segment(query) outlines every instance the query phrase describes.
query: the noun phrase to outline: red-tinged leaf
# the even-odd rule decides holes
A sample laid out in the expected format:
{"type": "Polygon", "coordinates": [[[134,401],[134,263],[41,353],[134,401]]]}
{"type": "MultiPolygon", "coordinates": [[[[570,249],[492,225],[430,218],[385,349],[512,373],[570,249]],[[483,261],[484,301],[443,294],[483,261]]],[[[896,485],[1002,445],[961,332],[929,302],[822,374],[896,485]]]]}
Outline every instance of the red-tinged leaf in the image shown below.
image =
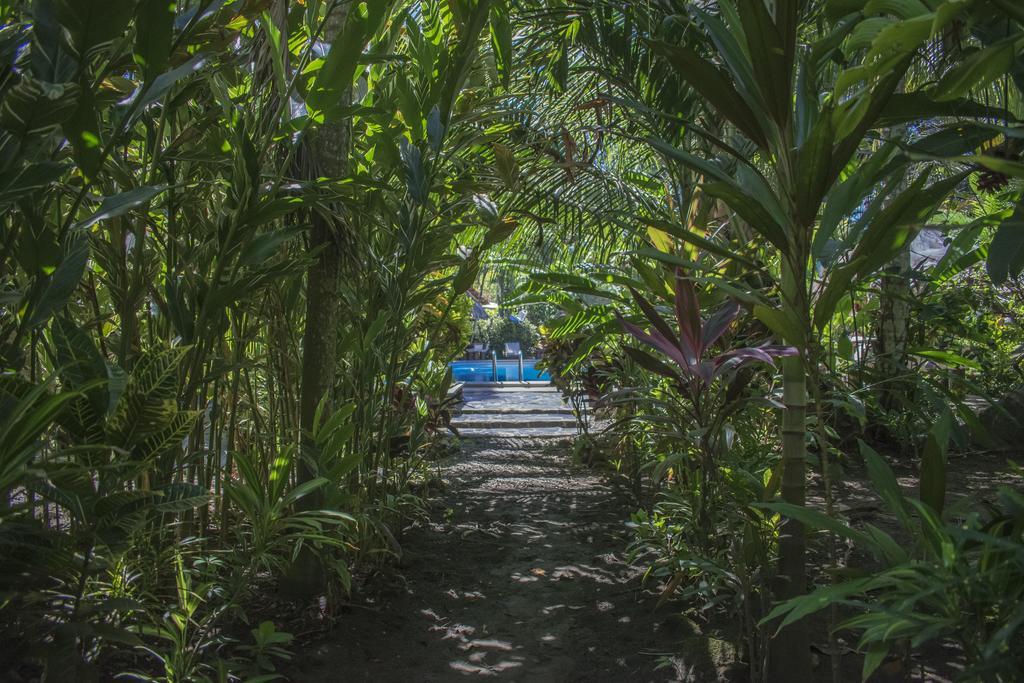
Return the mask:
{"type": "Polygon", "coordinates": [[[654,328],[660,331],[665,338],[669,340],[678,348],[679,344],[675,334],[667,323],[656,310],[652,304],[648,301],[638,292],[630,287],[629,290],[634,299],[644,315],[654,328]]]}
{"type": "Polygon", "coordinates": [[[799,355],[798,349],[792,346],[780,345],[769,345],[767,344],[756,347],[774,357],[790,357],[799,355]]]}
{"type": "Polygon", "coordinates": [[[699,359],[703,354],[704,348],[701,342],[702,336],[702,323],[700,315],[700,305],[698,296],[692,282],[682,276],[677,268],[675,279],[675,308],[680,334],[680,348],[688,355],[699,359]]]}
{"type": "Polygon", "coordinates": [[[617,319],[624,330],[638,340],[662,352],[674,361],[683,369],[690,373],[690,365],[678,347],[674,345],[654,329],[650,334],[616,314],[617,319]]]}
{"type": "Polygon", "coordinates": [[[731,300],[716,311],[707,321],[703,326],[702,337],[702,346],[706,349],[710,348],[727,330],[738,314],[739,310],[739,306],[735,301],[731,300]]]}
{"type": "Polygon", "coordinates": [[[671,367],[651,355],[639,349],[624,345],[623,350],[632,360],[645,369],[656,374],[681,382],[682,380],[679,374],[673,371],[671,367]]]}
{"type": "Polygon", "coordinates": [[[688,353],[683,349],[677,346],[674,346],[672,342],[664,337],[657,329],[651,331],[651,337],[656,343],[656,347],[678,363],[680,367],[693,374],[700,358],[688,353]]]}
{"type": "Polygon", "coordinates": [[[714,361],[718,366],[733,359],[738,359],[744,362],[751,361],[760,361],[774,366],[773,357],[762,348],[756,347],[749,347],[732,350],[715,357],[714,361]]]}
{"type": "Polygon", "coordinates": [[[705,385],[708,386],[713,382],[716,374],[716,368],[713,361],[703,361],[698,364],[697,371],[698,375],[705,385]]]}
{"type": "Polygon", "coordinates": [[[717,377],[730,370],[752,362],[763,362],[775,367],[774,358],[797,355],[797,350],[793,347],[777,345],[763,345],[759,347],[750,347],[729,351],[718,356],[713,360],[716,367],[714,376],[717,377]]]}

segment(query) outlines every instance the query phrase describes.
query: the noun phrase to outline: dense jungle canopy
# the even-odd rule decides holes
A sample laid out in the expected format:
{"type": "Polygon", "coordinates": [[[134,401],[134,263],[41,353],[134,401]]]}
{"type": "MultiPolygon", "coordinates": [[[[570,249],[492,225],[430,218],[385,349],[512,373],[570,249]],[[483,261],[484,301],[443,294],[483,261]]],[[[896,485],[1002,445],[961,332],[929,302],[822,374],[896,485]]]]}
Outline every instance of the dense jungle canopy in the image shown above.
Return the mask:
{"type": "Polygon", "coordinates": [[[460,402],[450,363],[467,352],[485,298],[499,309],[488,339],[537,347],[540,365],[575,411],[579,433],[564,455],[598,472],[630,498],[620,520],[655,609],[678,613],[735,648],[721,678],[756,681],[927,680],[1012,681],[1024,678],[1024,487],[1016,464],[1024,434],[1024,123],[1024,6],[1016,0],[126,0],[6,0],[0,3],[0,629],[0,680],[260,681],[289,678],[311,632],[328,638],[375,576],[399,573],[405,535],[429,518],[443,462],[461,447],[448,425],[460,402]],[[270,597],[294,605],[288,615],[266,608],[270,597]]]}

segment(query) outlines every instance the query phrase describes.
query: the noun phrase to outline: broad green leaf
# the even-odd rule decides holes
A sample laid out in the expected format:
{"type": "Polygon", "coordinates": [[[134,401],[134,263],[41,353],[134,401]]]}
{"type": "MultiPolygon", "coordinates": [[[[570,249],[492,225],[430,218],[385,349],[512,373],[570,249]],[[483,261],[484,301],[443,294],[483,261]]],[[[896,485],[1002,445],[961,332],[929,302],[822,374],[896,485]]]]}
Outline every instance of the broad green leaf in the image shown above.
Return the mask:
{"type": "Polygon", "coordinates": [[[870,224],[851,255],[848,262],[832,271],[825,288],[815,304],[813,320],[816,328],[822,329],[832,317],[840,300],[845,296],[856,279],[870,275],[897,255],[913,237],[927,218],[934,212],[949,193],[961,183],[966,173],[957,174],[924,187],[928,177],[928,172],[922,174],[903,192],[889,203],[870,224]]]}
{"type": "Polygon", "coordinates": [[[877,452],[863,441],[858,439],[860,451],[867,467],[868,473],[876,492],[881,498],[889,510],[895,514],[905,529],[913,529],[910,517],[908,504],[892,470],[877,452]]]}
{"type": "Polygon", "coordinates": [[[871,129],[879,126],[879,118],[897,89],[903,82],[905,74],[913,62],[912,53],[893,63],[872,86],[848,102],[841,105],[832,114],[843,120],[835,123],[837,137],[832,156],[832,168],[829,175],[829,187],[861,147],[866,133],[871,129]],[[840,115],[840,109],[856,109],[855,123],[851,118],[840,115]]]}
{"type": "Polygon", "coordinates": [[[972,91],[982,89],[995,79],[1004,74],[1014,65],[1019,50],[1024,41],[1024,35],[1019,34],[975,52],[952,67],[933,88],[930,94],[936,101],[946,101],[958,99],[972,91]]]}
{"type": "MultiPolygon", "coordinates": [[[[714,255],[729,259],[750,267],[755,267],[753,262],[736,252],[715,241],[689,230],[678,224],[662,220],[637,216],[637,220],[647,225],[649,234],[655,229],[662,235],[670,236],[714,255]]],[[[655,245],[660,251],[671,251],[665,246],[672,247],[671,241],[655,245]]]]}
{"type": "Polygon", "coordinates": [[[705,60],[689,47],[674,45],[659,41],[651,41],[650,44],[653,51],[667,58],[679,77],[689,83],[723,116],[760,147],[768,148],[767,136],[758,117],[736,89],[728,76],[716,66],[705,60]]]}
{"type": "Polygon", "coordinates": [[[455,294],[461,294],[469,290],[473,286],[479,272],[480,262],[476,256],[472,256],[466,259],[455,276],[452,285],[455,294]]]}
{"type": "Polygon", "coordinates": [[[836,603],[842,603],[852,596],[864,593],[869,587],[871,579],[866,578],[820,587],[809,594],[788,600],[776,606],[759,624],[766,625],[784,616],[776,629],[776,633],[790,624],[804,618],[836,603]]]}
{"type": "Polygon", "coordinates": [[[796,182],[796,201],[797,223],[801,225],[810,225],[814,223],[824,198],[832,182],[830,171],[832,164],[833,143],[835,135],[831,116],[821,116],[798,151],[797,155],[796,182]]]}
{"type": "MultiPolygon", "coordinates": [[[[690,12],[703,26],[710,37],[720,59],[727,69],[739,94],[757,115],[767,118],[770,113],[762,93],[761,84],[772,83],[771,79],[759,81],[760,74],[755,75],[756,62],[752,64],[752,56],[740,42],[742,35],[738,24],[728,27],[717,17],[692,5],[690,12]]],[[[734,10],[728,0],[720,0],[719,7],[724,15],[734,14],[734,10]]],[[[774,24],[769,22],[769,27],[774,34],[774,24]]],[[[733,16],[733,20],[739,22],[738,16],[733,16]]]]}
{"type": "Polygon", "coordinates": [[[671,236],[665,231],[650,225],[647,228],[648,235],[655,249],[665,253],[671,253],[675,251],[676,246],[671,236]]]}
{"type": "Polygon", "coordinates": [[[239,264],[246,266],[259,266],[275,254],[280,246],[304,233],[306,228],[283,228],[259,235],[246,243],[239,257],[239,264]]]}
{"type": "Polygon", "coordinates": [[[978,370],[982,369],[980,364],[972,360],[951,352],[934,349],[913,348],[907,351],[907,354],[937,361],[945,364],[978,370]]]}
{"type": "Polygon", "coordinates": [[[920,154],[937,157],[953,157],[972,152],[988,141],[992,140],[1000,135],[999,130],[992,127],[966,122],[956,122],[909,145],[909,149],[920,154]]]}
{"type": "Polygon", "coordinates": [[[502,82],[506,88],[510,85],[512,72],[514,68],[513,59],[513,45],[512,26],[509,15],[507,0],[502,0],[491,5],[490,13],[490,39],[497,69],[502,82]]]}
{"type": "Polygon", "coordinates": [[[439,108],[435,105],[430,111],[428,115],[426,128],[427,138],[429,144],[432,150],[436,153],[440,152],[443,143],[445,132],[445,127],[442,122],[439,108]]]}
{"type": "Polygon", "coordinates": [[[862,681],[867,681],[870,677],[884,661],[888,655],[890,650],[890,644],[884,641],[870,643],[864,658],[862,669],[862,681]]]}
{"type": "Polygon", "coordinates": [[[771,116],[780,125],[785,125],[791,112],[792,104],[789,94],[792,90],[793,66],[792,34],[795,28],[792,22],[796,14],[793,0],[786,0],[776,3],[776,16],[781,20],[777,23],[769,12],[765,3],[760,0],[738,0],[736,4],[738,17],[742,23],[752,67],[761,89],[765,94],[771,116]]]}
{"type": "Polygon", "coordinates": [[[72,231],[67,239],[64,250],[64,256],[54,272],[49,277],[45,287],[32,308],[29,324],[35,327],[43,324],[64,307],[81,280],[84,274],[89,254],[89,245],[87,236],[79,231],[72,231]]]}
{"type": "Polygon", "coordinates": [[[74,157],[78,163],[87,179],[95,178],[99,171],[103,161],[103,154],[98,112],[94,93],[88,86],[82,89],[75,112],[62,125],[65,135],[72,146],[74,157]]]}
{"type": "Polygon", "coordinates": [[[922,90],[909,93],[896,93],[888,97],[876,123],[880,126],[895,126],[925,119],[934,119],[938,117],[958,117],[987,118],[993,120],[1004,120],[1008,115],[1010,121],[1017,121],[1012,112],[1008,113],[1000,107],[989,106],[967,99],[954,99],[942,101],[935,100],[922,90]]]}
{"type": "Polygon", "coordinates": [[[162,73],[166,66],[172,45],[176,4],[173,0],[139,0],[135,13],[135,37],[134,60],[142,69],[144,81],[148,81],[162,73]]]}
{"type": "Polygon", "coordinates": [[[71,46],[79,56],[83,58],[92,52],[102,48],[124,33],[132,16],[134,0],[54,0],[58,19],[68,34],[71,46]]]}
{"type": "Polygon", "coordinates": [[[774,333],[780,340],[799,348],[804,345],[805,335],[802,331],[800,325],[792,315],[787,310],[766,307],[762,305],[756,305],[753,309],[754,316],[774,333]]]}
{"type": "Polygon", "coordinates": [[[777,222],[767,208],[761,204],[750,194],[742,190],[730,182],[715,182],[702,185],[703,190],[709,195],[722,200],[757,232],[783,253],[789,253],[791,247],[785,228],[777,222]]]}
{"type": "Polygon", "coordinates": [[[16,255],[18,262],[27,274],[31,276],[52,274],[62,260],[64,250],[58,239],[58,231],[59,227],[46,222],[42,217],[26,210],[23,220],[23,224],[18,234],[16,255]]]}
{"type": "Polygon", "coordinates": [[[890,163],[898,149],[895,144],[886,144],[873,154],[864,162],[858,165],[855,171],[840,184],[834,186],[828,195],[826,204],[812,244],[812,254],[818,261],[823,259],[828,241],[832,239],[841,221],[849,217],[862,203],[865,195],[877,186],[880,181],[891,174],[892,168],[890,163]]]}
{"type": "Polygon", "coordinates": [[[98,210],[88,218],[74,225],[72,231],[84,231],[98,222],[123,215],[134,209],[144,206],[155,197],[166,190],[167,186],[143,186],[104,198],[98,210]]]}
{"type": "Polygon", "coordinates": [[[647,138],[646,142],[670,159],[676,161],[708,178],[725,183],[732,183],[732,177],[719,165],[713,161],[703,159],[678,148],[657,138],[647,138]]]}
{"type": "Polygon", "coordinates": [[[411,198],[418,204],[426,204],[429,194],[429,190],[421,150],[414,144],[410,143],[402,137],[400,148],[401,155],[405,171],[407,189],[411,198]]]}
{"type": "Polygon", "coordinates": [[[679,381],[680,377],[670,366],[646,352],[640,349],[625,345],[621,348],[626,355],[643,368],[655,374],[679,381]]]}
{"type": "Polygon", "coordinates": [[[883,13],[891,15],[901,19],[909,19],[930,13],[930,8],[920,0],[867,0],[862,11],[868,15],[879,13],[883,13]]]}
{"type": "Polygon", "coordinates": [[[953,420],[952,412],[948,410],[942,410],[938,419],[929,431],[921,456],[921,467],[919,489],[919,495],[922,502],[928,504],[939,516],[943,512],[945,500],[946,484],[946,457],[953,420]]]}
{"type": "Polygon", "coordinates": [[[359,61],[368,42],[381,28],[393,4],[393,0],[370,0],[366,2],[354,2],[349,5],[343,29],[332,41],[327,55],[314,74],[305,94],[306,103],[311,109],[323,112],[331,110],[343,99],[343,94],[352,87],[359,61]]]}
{"type": "MultiPolygon", "coordinates": [[[[288,492],[284,497],[282,501],[284,505],[290,506],[299,500],[315,491],[324,487],[331,482],[325,477],[318,477],[311,480],[299,484],[288,492]]],[[[287,481],[286,477],[280,481],[287,481]]]]}
{"type": "Polygon", "coordinates": [[[74,83],[48,83],[37,80],[26,74],[11,88],[6,90],[0,104],[0,127],[21,138],[25,138],[50,131],[67,121],[76,111],[80,94],[80,87],[74,83]]]}
{"type": "Polygon", "coordinates": [[[841,521],[812,508],[781,502],[768,502],[766,503],[758,503],[756,507],[767,509],[780,514],[785,517],[794,519],[813,529],[829,531],[843,538],[849,539],[863,549],[880,556],[881,552],[869,535],[853,528],[841,521]]]}
{"type": "Polygon", "coordinates": [[[4,204],[21,199],[37,190],[45,188],[59,179],[69,168],[68,164],[45,161],[30,164],[22,168],[9,170],[0,175],[0,204],[4,204]]]}
{"type": "Polygon", "coordinates": [[[611,320],[597,326],[596,330],[579,344],[575,351],[565,362],[562,372],[566,374],[570,373],[580,364],[586,361],[597,348],[611,337],[622,331],[617,320],[611,320]]]}
{"type": "Polygon", "coordinates": [[[507,239],[514,233],[518,226],[517,222],[506,219],[497,221],[488,229],[480,249],[487,250],[507,239]]]}
{"type": "Polygon", "coordinates": [[[183,79],[197,72],[206,65],[206,57],[202,53],[194,56],[186,62],[169,71],[163,73],[149,81],[145,82],[137,92],[132,103],[134,107],[133,118],[138,118],[148,106],[162,100],[171,88],[183,79]]]}
{"type": "Polygon", "coordinates": [[[1024,200],[1017,204],[1014,214],[999,226],[992,241],[986,266],[990,279],[997,285],[1004,283],[1008,278],[1019,276],[1024,270],[1024,200]]]}
{"type": "Polygon", "coordinates": [[[685,271],[695,271],[706,270],[709,269],[696,262],[685,259],[675,254],[664,252],[656,249],[644,248],[631,253],[633,253],[646,258],[650,258],[675,268],[679,268],[685,271]]]}

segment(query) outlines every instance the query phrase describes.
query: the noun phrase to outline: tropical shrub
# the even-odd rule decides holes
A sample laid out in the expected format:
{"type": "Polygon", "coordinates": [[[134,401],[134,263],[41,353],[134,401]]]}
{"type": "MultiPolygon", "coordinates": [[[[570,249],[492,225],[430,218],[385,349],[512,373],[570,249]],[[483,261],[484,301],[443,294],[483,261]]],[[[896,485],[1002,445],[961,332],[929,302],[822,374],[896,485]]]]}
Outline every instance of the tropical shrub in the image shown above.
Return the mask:
{"type": "Polygon", "coordinates": [[[37,1],[0,7],[0,150],[0,423],[6,438],[0,448],[0,550],[6,559],[0,580],[0,630],[5,638],[0,675],[93,681],[124,673],[157,681],[272,677],[288,637],[278,622],[253,629],[245,623],[270,590],[317,602],[325,626],[358,567],[385,562],[401,551],[391,528],[423,509],[410,487],[427,468],[421,457],[449,397],[434,373],[464,347],[469,323],[465,297],[487,252],[511,231],[499,203],[504,184],[478,169],[493,163],[495,107],[468,104],[493,87],[494,63],[477,58],[490,48],[484,29],[509,20],[475,4],[371,2],[37,1]]]}
{"type": "Polygon", "coordinates": [[[479,321],[478,328],[480,336],[485,342],[489,348],[496,351],[501,355],[505,344],[511,342],[518,342],[523,353],[527,357],[537,354],[539,336],[537,328],[528,322],[498,315],[483,321],[479,321]]]}
{"type": "Polygon", "coordinates": [[[778,605],[766,619],[782,618],[782,624],[837,603],[855,609],[857,613],[837,626],[860,634],[860,645],[867,653],[862,674],[866,680],[894,649],[898,651],[905,642],[915,649],[935,640],[953,641],[967,663],[959,677],[965,680],[1011,681],[1019,678],[1024,667],[1020,653],[1024,638],[1021,589],[1024,576],[1024,499],[1019,492],[1002,486],[997,503],[987,510],[974,508],[970,503],[945,512],[902,492],[891,469],[877,453],[862,443],[862,449],[873,483],[890,514],[898,521],[902,535],[897,538],[870,524],[860,528],[811,510],[798,511],[779,503],[763,506],[797,515],[812,528],[827,529],[848,540],[875,560],[871,565],[848,568],[844,581],[820,587],[805,596],[778,605]],[[901,542],[902,538],[913,539],[911,546],[901,542]]]}

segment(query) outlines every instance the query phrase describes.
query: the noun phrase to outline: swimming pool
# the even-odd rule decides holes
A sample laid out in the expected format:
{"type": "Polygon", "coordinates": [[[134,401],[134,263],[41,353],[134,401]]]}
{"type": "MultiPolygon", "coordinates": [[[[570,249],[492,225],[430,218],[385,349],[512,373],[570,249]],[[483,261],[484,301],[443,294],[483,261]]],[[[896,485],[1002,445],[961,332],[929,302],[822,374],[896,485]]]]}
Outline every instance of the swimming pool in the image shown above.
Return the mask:
{"type": "Polygon", "coordinates": [[[547,372],[536,369],[536,359],[523,359],[523,377],[519,378],[519,368],[517,360],[497,360],[497,375],[495,379],[491,360],[464,360],[451,362],[453,379],[458,382],[496,382],[537,381],[550,381],[550,377],[547,372]]]}

